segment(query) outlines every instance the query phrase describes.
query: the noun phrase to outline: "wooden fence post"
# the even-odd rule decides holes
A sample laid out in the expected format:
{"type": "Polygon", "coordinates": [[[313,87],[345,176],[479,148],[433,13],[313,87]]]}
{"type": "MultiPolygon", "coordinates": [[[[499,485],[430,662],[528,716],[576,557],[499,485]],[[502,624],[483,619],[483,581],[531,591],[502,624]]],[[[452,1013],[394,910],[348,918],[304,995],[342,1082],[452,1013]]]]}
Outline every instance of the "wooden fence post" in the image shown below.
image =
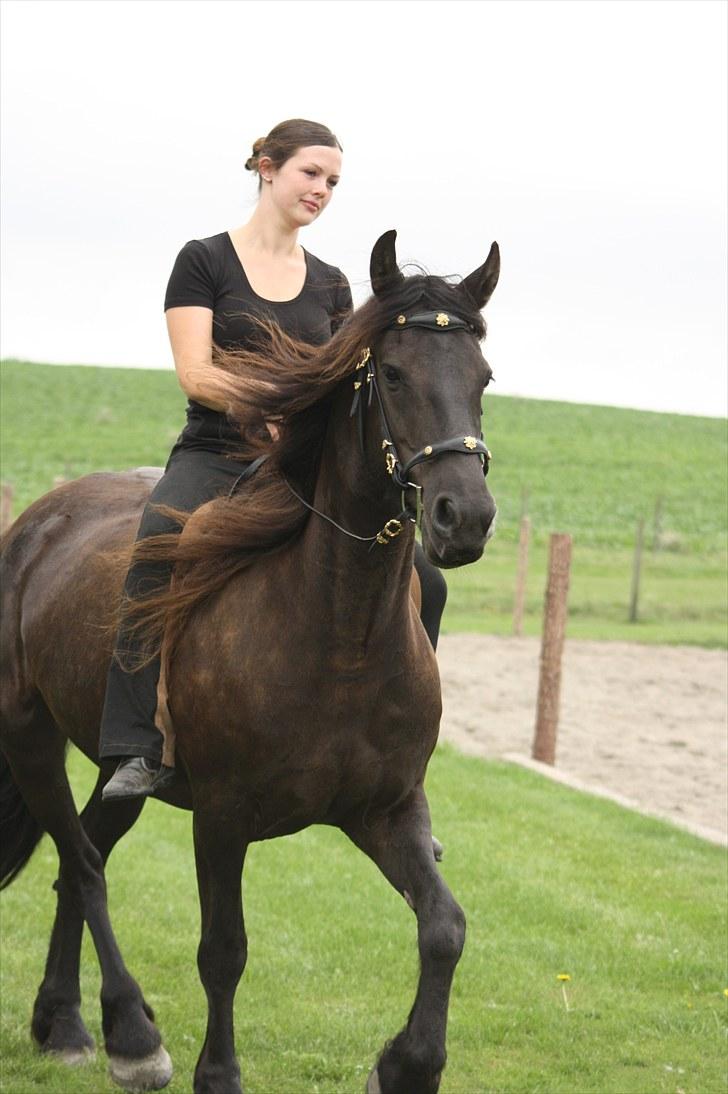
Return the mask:
{"type": "Polygon", "coordinates": [[[0,497],[0,534],[4,533],[11,525],[13,521],[12,513],[13,503],[13,485],[3,482],[0,497]]]}
{"type": "Polygon", "coordinates": [[[653,520],[652,554],[656,553],[660,547],[661,542],[662,526],[663,496],[659,495],[656,499],[655,504],[653,520]]]}
{"type": "Polygon", "coordinates": [[[518,563],[513,622],[513,634],[521,638],[523,631],[523,618],[524,612],[530,533],[530,519],[525,515],[521,520],[519,540],[518,563]]]}
{"type": "Polygon", "coordinates": [[[637,623],[638,615],[638,606],[642,557],[644,536],[644,518],[640,518],[637,525],[631,587],[629,618],[630,623],[637,623]]]}
{"type": "Polygon", "coordinates": [[[553,765],[555,758],[560,696],[561,664],[566,625],[572,542],[569,534],[552,534],[550,538],[549,568],[544,608],[544,621],[540,661],[539,683],[535,731],[532,752],[533,759],[553,765]]]}

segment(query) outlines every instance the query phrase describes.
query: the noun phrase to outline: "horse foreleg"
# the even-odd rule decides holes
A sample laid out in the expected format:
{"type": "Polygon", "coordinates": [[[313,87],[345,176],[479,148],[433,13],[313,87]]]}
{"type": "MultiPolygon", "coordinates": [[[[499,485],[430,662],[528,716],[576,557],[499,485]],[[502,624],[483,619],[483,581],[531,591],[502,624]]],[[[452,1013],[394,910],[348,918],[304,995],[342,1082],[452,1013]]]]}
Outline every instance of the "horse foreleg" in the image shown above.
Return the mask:
{"type": "Polygon", "coordinates": [[[227,812],[218,805],[203,809],[196,802],[194,816],[194,841],[201,914],[201,934],[198,952],[199,973],[208,1000],[208,1020],[205,1040],[195,1071],[194,1094],[239,1094],[242,1090],[234,1042],[233,1005],[236,988],[245,966],[247,955],[247,941],[244,928],[241,883],[243,863],[247,846],[246,834],[235,817],[236,809],[227,812]]]}
{"type": "MultiPolygon", "coordinates": [[[[68,889],[57,882],[54,887],[58,894],[56,915],[43,979],[35,1000],[31,1029],[34,1038],[42,1051],[54,1053],[63,1063],[71,1065],[86,1061],[93,1052],[94,1043],[81,1018],[79,973],[81,944],[84,922],[83,914],[68,889]]],[[[105,864],[113,847],[135,822],[144,804],[144,799],[131,799],[112,808],[102,808],[101,803],[101,790],[104,780],[101,776],[81,816],[83,827],[105,864]]]]}
{"type": "Polygon", "coordinates": [[[464,914],[440,876],[434,857],[428,806],[422,787],[418,787],[408,799],[393,812],[375,817],[369,815],[344,829],[353,841],[373,859],[387,879],[401,894],[416,913],[421,967],[416,997],[405,1028],[385,1047],[367,1083],[367,1094],[436,1094],[446,1060],[446,1030],[451,982],[464,945],[465,929],[464,914]]]}

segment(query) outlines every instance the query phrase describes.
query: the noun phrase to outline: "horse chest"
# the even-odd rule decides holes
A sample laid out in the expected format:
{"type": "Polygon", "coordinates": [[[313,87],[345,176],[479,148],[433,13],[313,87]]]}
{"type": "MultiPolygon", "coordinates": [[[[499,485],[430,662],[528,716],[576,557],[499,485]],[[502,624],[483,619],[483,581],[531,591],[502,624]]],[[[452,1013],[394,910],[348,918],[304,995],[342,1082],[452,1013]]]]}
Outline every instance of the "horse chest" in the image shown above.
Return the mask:
{"type": "MultiPolygon", "coordinates": [[[[265,803],[266,825],[279,816],[329,816],[339,799],[368,801],[373,794],[391,801],[420,780],[437,738],[441,708],[439,679],[434,655],[427,643],[401,647],[395,659],[373,651],[364,662],[308,641],[294,653],[279,643],[261,656],[261,643],[250,643],[234,657],[218,657],[214,676],[206,667],[178,664],[175,722],[180,743],[189,763],[202,771],[239,770],[242,783],[248,784],[248,773],[255,773],[256,798],[265,803]],[[291,783],[291,772],[295,773],[295,792],[291,783]],[[205,750],[195,746],[206,740],[205,750]]],[[[217,654],[225,645],[222,635],[217,654]]]]}

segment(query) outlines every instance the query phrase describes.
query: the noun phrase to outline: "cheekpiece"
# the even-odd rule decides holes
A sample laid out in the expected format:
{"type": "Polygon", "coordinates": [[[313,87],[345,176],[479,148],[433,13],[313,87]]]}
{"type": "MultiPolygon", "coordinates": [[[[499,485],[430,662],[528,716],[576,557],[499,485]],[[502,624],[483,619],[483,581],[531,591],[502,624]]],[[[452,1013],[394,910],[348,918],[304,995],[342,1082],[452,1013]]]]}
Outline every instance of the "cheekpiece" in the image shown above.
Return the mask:
{"type": "MultiPolygon", "coordinates": [[[[483,476],[487,475],[491,455],[482,437],[468,436],[451,437],[437,442],[428,443],[403,464],[400,460],[389,425],[376,378],[375,360],[370,348],[365,346],[355,370],[363,379],[354,379],[354,395],[350,412],[351,417],[356,415],[361,449],[364,453],[364,426],[366,407],[370,405],[374,396],[378,405],[380,421],[385,434],[381,444],[387,472],[401,492],[402,510],[398,517],[387,522],[383,530],[375,536],[373,541],[383,546],[402,531],[404,518],[420,526],[422,514],[422,487],[409,479],[410,470],[422,462],[446,453],[458,452],[477,455],[483,463],[483,476]],[[414,506],[408,502],[406,493],[414,490],[414,506]]],[[[440,311],[420,312],[409,316],[402,314],[396,316],[387,329],[392,330],[424,329],[441,333],[462,330],[478,335],[472,324],[457,316],[440,311]]]]}

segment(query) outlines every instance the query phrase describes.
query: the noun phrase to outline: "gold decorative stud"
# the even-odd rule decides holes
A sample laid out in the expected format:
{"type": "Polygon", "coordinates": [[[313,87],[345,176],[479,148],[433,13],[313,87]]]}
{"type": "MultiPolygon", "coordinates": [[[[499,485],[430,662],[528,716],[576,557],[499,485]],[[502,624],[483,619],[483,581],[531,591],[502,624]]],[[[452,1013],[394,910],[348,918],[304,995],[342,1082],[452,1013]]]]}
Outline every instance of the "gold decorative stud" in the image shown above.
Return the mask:
{"type": "Polygon", "coordinates": [[[397,317],[396,322],[400,325],[404,325],[406,322],[406,316],[405,316],[401,314],[397,317]]]}
{"type": "Polygon", "coordinates": [[[359,362],[356,366],[356,370],[363,368],[371,357],[371,351],[369,347],[365,347],[362,352],[362,355],[359,362]]]}
{"type": "Polygon", "coordinates": [[[392,446],[392,442],[389,440],[385,438],[382,442],[382,450],[386,449],[388,447],[392,446]]]}
{"type": "Polygon", "coordinates": [[[477,448],[477,441],[475,437],[470,436],[466,436],[463,440],[465,447],[472,451],[477,448]]]}
{"type": "Polygon", "coordinates": [[[402,531],[404,526],[398,519],[392,518],[387,522],[382,530],[377,534],[376,538],[377,544],[386,545],[392,539],[397,537],[402,531]]]}
{"type": "Polygon", "coordinates": [[[395,456],[391,452],[387,452],[385,459],[386,459],[386,467],[388,474],[393,475],[397,462],[395,456]]]}
{"type": "Polygon", "coordinates": [[[436,316],[436,321],[437,325],[443,327],[449,325],[449,316],[445,313],[440,312],[436,316]]]}
{"type": "Polygon", "coordinates": [[[432,453],[433,449],[431,445],[428,445],[423,449],[425,456],[430,456],[432,453]]]}
{"type": "Polygon", "coordinates": [[[355,391],[361,388],[363,382],[359,381],[355,381],[354,384],[354,389],[355,391]]]}

